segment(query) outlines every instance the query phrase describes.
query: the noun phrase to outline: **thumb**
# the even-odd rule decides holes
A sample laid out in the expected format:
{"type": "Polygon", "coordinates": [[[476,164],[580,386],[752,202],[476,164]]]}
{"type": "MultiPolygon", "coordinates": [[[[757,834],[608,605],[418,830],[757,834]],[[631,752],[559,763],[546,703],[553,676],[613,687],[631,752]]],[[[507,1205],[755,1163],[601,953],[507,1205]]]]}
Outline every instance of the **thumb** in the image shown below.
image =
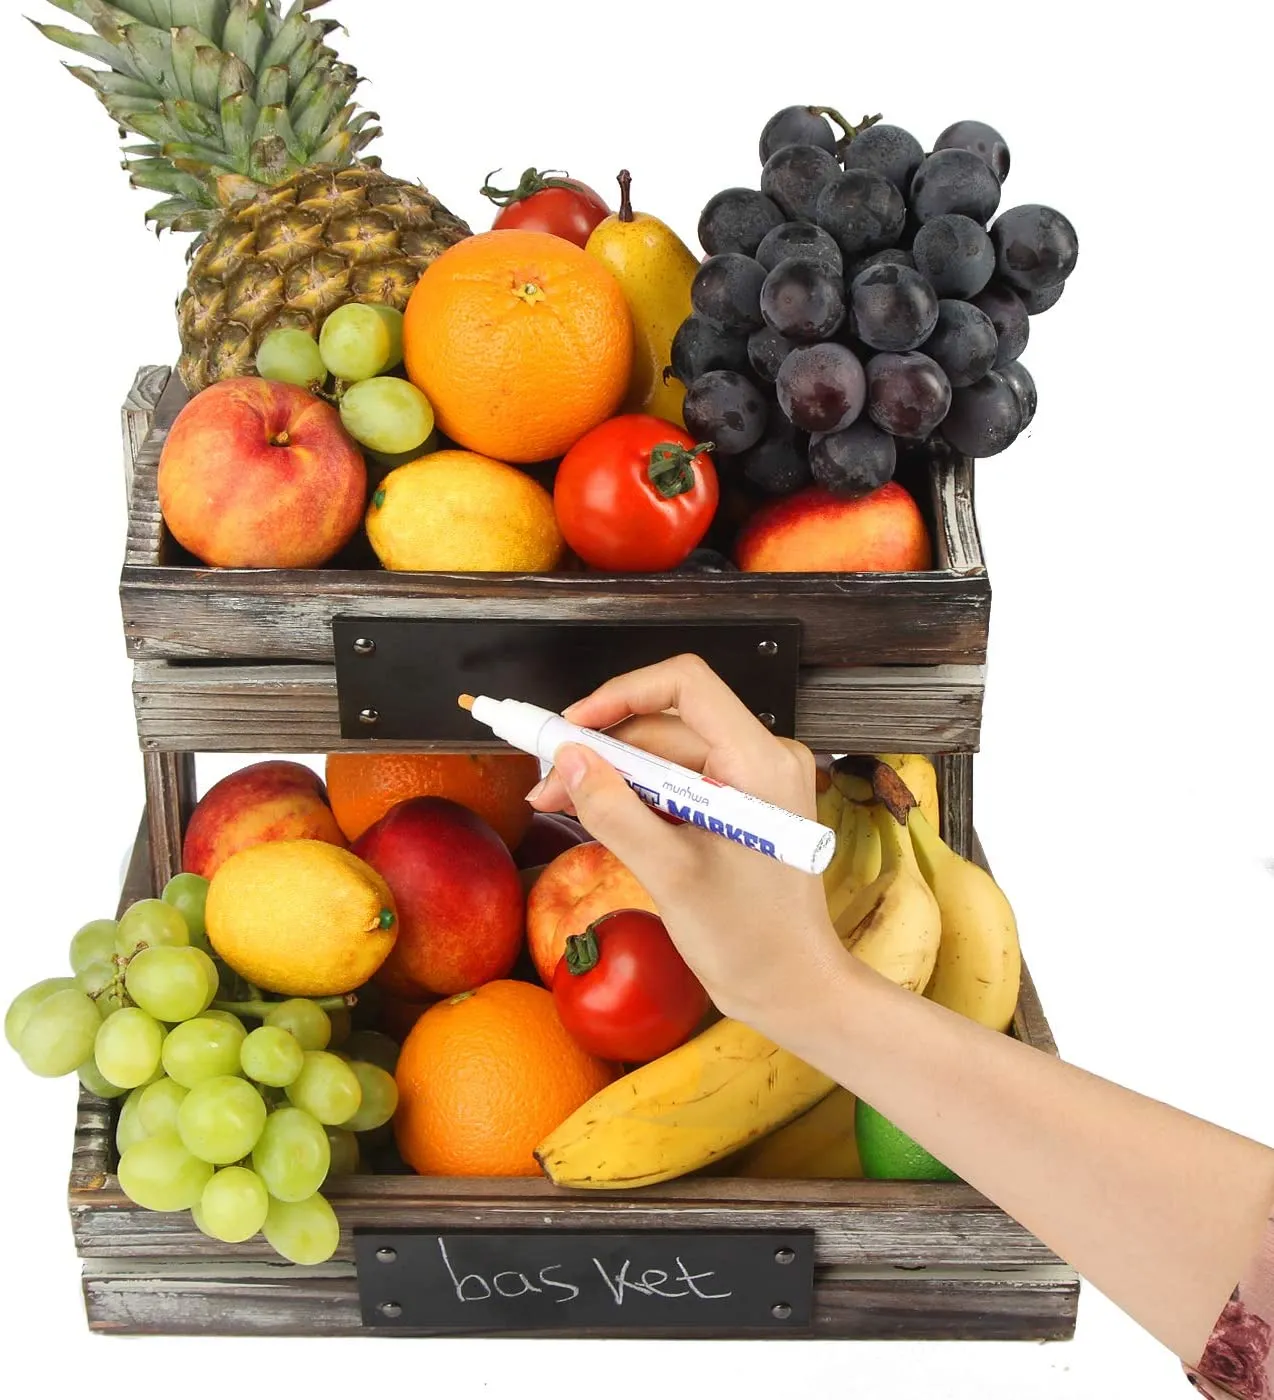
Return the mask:
{"type": "Polygon", "coordinates": [[[614,767],[582,745],[564,744],[554,754],[554,767],[568,792],[579,819],[591,835],[612,851],[649,890],[650,886],[642,871],[658,870],[660,860],[669,856],[668,846],[675,846],[675,834],[668,824],[647,807],[630,788],[614,767]]]}

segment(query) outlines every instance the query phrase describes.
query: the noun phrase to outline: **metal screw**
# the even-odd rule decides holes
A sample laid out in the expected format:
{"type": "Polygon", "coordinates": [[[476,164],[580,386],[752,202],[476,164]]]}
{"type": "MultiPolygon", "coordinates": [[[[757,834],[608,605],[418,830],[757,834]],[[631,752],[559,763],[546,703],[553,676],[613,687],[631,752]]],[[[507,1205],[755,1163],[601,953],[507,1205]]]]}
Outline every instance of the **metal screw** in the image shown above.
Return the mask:
{"type": "Polygon", "coordinates": [[[780,1302],[773,1305],[771,1309],[772,1316],[778,1320],[786,1320],[792,1315],[792,1309],[790,1305],[784,1302],[780,1302]]]}
{"type": "Polygon", "coordinates": [[[777,654],[779,649],[777,642],[770,640],[761,640],[757,646],[757,650],[760,655],[767,656],[773,656],[777,654]]]}
{"type": "Polygon", "coordinates": [[[781,1265],[788,1265],[794,1262],[796,1258],[796,1254],[794,1250],[785,1247],[777,1250],[775,1254],[775,1261],[781,1265]]]}
{"type": "Polygon", "coordinates": [[[376,1252],[376,1259],[380,1262],[386,1264],[395,1262],[397,1258],[397,1253],[395,1249],[391,1247],[381,1247],[376,1252]]]}
{"type": "Polygon", "coordinates": [[[384,1302],[378,1305],[378,1311],[385,1317],[391,1319],[395,1319],[402,1315],[402,1306],[395,1302],[384,1302]]]}
{"type": "Polygon", "coordinates": [[[364,725],[369,727],[377,725],[380,719],[379,712],[373,708],[364,708],[359,713],[359,722],[364,725]]]}
{"type": "Polygon", "coordinates": [[[777,723],[775,715],[770,712],[761,712],[756,716],[764,726],[769,729],[773,729],[777,723]]]}
{"type": "Polygon", "coordinates": [[[376,643],[369,637],[357,637],[354,642],[354,650],[361,656],[370,656],[376,649],[376,643]]]}

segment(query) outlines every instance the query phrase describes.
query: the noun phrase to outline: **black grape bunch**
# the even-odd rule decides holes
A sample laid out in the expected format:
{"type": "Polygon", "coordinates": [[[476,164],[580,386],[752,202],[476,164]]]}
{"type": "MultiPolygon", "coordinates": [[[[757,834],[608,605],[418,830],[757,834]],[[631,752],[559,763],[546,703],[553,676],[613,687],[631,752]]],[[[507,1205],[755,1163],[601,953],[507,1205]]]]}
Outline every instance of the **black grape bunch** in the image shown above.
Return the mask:
{"type": "Polygon", "coordinates": [[[901,450],[938,446],[975,459],[1004,452],[1031,423],[1037,402],[1035,382],[1022,361],[1032,318],[1056,305],[1078,258],[1077,234],[1067,217],[1051,207],[1030,203],[999,211],[1011,154],[1000,132],[980,121],[958,121],[941,133],[928,153],[910,132],[869,116],[854,128],[831,108],[788,107],[772,116],[761,134],[759,188],[726,188],[707,201],[697,229],[706,256],[692,285],[692,311],[672,342],[671,373],[686,385],[685,424],[697,440],[715,442],[721,465],[760,492],[781,497],[814,483],[843,496],[862,496],[892,480],[901,450]]]}

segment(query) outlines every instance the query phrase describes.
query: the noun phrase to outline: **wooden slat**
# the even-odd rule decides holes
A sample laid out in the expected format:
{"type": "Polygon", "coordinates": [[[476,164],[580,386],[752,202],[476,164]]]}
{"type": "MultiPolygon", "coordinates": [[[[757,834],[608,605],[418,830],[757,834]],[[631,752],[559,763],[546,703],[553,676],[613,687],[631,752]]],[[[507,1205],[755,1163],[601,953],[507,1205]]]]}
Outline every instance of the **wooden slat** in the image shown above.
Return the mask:
{"type": "MultiPolygon", "coordinates": [[[[189,1335],[357,1335],[366,1337],[428,1335],[408,1329],[363,1329],[359,1312],[356,1276],[352,1263],[334,1261],[311,1269],[192,1261],[139,1262],[96,1259],[85,1266],[84,1284],[90,1327],[99,1332],[189,1335]]],[[[1028,1269],[993,1278],[978,1272],[942,1271],[908,1274],[897,1271],[828,1269],[815,1272],[812,1337],[914,1340],[1060,1340],[1073,1336],[1079,1287],[1066,1270],[1028,1269]]],[[[690,1337],[698,1334],[682,1330],[675,1333],[651,1331],[624,1335],[690,1337]]]]}
{"type": "Polygon", "coordinates": [[[156,405],[170,377],[168,366],[145,366],[138,370],[121,410],[121,421],[124,451],[123,456],[126,499],[131,499],[135,463],[142,444],[150,432],[154,421],[156,405]]]}
{"type": "Polygon", "coordinates": [[[936,758],[940,807],[941,836],[953,850],[968,859],[974,859],[973,800],[973,752],[944,752],[936,758]]]}
{"type": "MultiPolygon", "coordinates": [[[[395,745],[341,738],[334,667],[314,665],[252,665],[222,666],[141,661],[135,665],[133,688],[139,737],[145,751],[184,749],[200,752],[325,752],[349,750],[387,751],[395,745]]],[[[978,746],[984,684],[983,667],[802,669],[797,696],[797,736],[818,751],[937,752],[978,746]]],[[[465,743],[467,749],[502,749],[508,746],[495,739],[465,743]]],[[[436,747],[425,739],[398,746],[417,750],[436,747]]],[[[454,740],[435,746],[454,747],[454,740]]]]}
{"type": "Polygon", "coordinates": [[[193,752],[146,752],[143,757],[152,883],[156,892],[160,891],[170,878],[181,870],[181,854],[183,833],[195,800],[195,772],[193,752]]]}

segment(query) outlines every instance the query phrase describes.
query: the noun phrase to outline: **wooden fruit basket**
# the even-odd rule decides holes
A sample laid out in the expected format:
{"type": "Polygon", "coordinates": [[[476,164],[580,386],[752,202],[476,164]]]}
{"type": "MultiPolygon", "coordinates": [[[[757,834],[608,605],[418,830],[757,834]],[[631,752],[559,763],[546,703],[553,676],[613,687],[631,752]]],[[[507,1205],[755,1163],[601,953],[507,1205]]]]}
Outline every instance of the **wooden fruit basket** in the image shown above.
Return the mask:
{"type": "MultiPolygon", "coordinates": [[[[1063,1339],[1073,1336],[1079,1280],[1044,1244],[964,1184],[753,1180],[705,1175],[635,1192],[568,1192],[539,1179],[452,1180],[399,1175],[349,1177],[325,1187],[342,1222],[341,1248],[328,1264],[307,1269],[282,1263],[262,1240],[229,1247],[203,1238],[186,1214],[160,1215],[133,1206],[114,1179],[113,1106],[81,1095],[69,1199],[90,1325],[99,1332],[315,1335],[521,1334],[996,1339],[1063,1339]],[[502,1269],[531,1268],[528,1259],[628,1260],[709,1258],[730,1305],[686,1288],[689,1304],[630,1290],[622,1307],[594,1284],[594,1302],[563,1325],[547,1308],[460,1306],[417,1270],[447,1244],[512,1250],[502,1269]]],[[[788,675],[795,694],[790,730],[819,751],[925,751],[937,757],[944,834],[954,847],[982,860],[972,825],[972,756],[978,744],[990,595],[973,513],[971,464],[938,467],[926,501],[939,566],[927,574],[819,576],[392,575],[351,556],[344,567],[301,572],[209,570],[182,556],[165,534],[155,500],[155,470],[164,431],[183,399],[166,369],[142,370],[123,410],[131,525],[121,589],[148,800],[120,905],[155,893],[178,867],[182,833],[193,800],[196,751],[321,753],[349,748],[457,748],[423,717],[410,743],[378,740],[351,727],[335,641],[350,614],[386,619],[540,622],[568,628],[581,618],[609,623],[626,644],[653,613],[662,626],[798,625],[800,665],[788,675]]],[[[1057,1052],[1030,977],[1025,974],[1013,1034],[1051,1055],[1057,1052]]]]}

